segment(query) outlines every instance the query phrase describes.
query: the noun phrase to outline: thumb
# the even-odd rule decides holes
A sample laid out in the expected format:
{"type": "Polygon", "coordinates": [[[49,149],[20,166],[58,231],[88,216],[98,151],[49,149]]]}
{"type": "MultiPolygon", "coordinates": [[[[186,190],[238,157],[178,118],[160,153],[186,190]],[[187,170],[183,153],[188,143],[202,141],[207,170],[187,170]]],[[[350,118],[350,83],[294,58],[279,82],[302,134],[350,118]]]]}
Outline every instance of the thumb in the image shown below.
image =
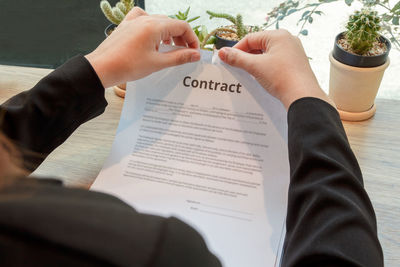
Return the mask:
{"type": "Polygon", "coordinates": [[[159,59],[160,67],[163,68],[180,65],[182,64],[199,61],[200,59],[200,53],[199,51],[195,49],[185,48],[175,50],[164,53],[158,53],[157,57],[159,57],[159,59]]]}
{"type": "Polygon", "coordinates": [[[148,14],[142,9],[138,7],[134,7],[125,17],[124,19],[125,21],[130,20],[132,20],[138,17],[143,16],[147,16],[148,14]]]}
{"type": "Polygon", "coordinates": [[[220,50],[218,55],[222,61],[232,66],[236,67],[241,68],[252,74],[253,66],[252,62],[254,61],[254,55],[250,54],[239,49],[229,47],[225,47],[220,50]]]}

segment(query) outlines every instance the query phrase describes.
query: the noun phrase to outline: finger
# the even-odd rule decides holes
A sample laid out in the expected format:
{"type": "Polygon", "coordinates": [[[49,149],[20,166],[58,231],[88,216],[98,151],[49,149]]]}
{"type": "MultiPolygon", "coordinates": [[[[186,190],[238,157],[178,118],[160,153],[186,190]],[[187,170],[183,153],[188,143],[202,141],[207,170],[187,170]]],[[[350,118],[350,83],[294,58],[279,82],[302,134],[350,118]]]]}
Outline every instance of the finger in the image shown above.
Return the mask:
{"type": "Polygon", "coordinates": [[[221,60],[226,63],[232,66],[244,69],[245,70],[251,74],[253,74],[255,57],[257,57],[256,55],[250,54],[241,50],[234,48],[225,47],[220,50],[218,54],[221,60]]]}
{"type": "Polygon", "coordinates": [[[168,16],[160,14],[155,14],[153,15],[150,16],[152,17],[164,19],[170,19],[168,16]]]}
{"type": "Polygon", "coordinates": [[[138,7],[134,7],[125,17],[124,19],[125,21],[128,20],[132,20],[138,17],[143,16],[147,16],[148,14],[142,9],[138,7]]]}
{"type": "Polygon", "coordinates": [[[200,53],[198,50],[194,49],[186,48],[181,48],[183,49],[179,49],[172,51],[164,53],[159,53],[156,58],[158,62],[157,63],[160,69],[162,69],[168,67],[175,66],[200,60],[200,53]]]}
{"type": "Polygon", "coordinates": [[[270,40],[271,36],[271,31],[263,31],[265,32],[260,32],[249,34],[235,45],[234,48],[236,48],[241,50],[247,52],[254,50],[265,51],[267,50],[268,41],[270,40]]]}
{"type": "Polygon", "coordinates": [[[175,45],[178,46],[186,47],[187,45],[184,40],[180,37],[174,37],[173,40],[175,45]]]}
{"type": "Polygon", "coordinates": [[[251,50],[249,51],[248,52],[248,53],[255,54],[263,54],[264,51],[262,50],[251,50]]]}
{"type": "Polygon", "coordinates": [[[185,44],[187,44],[188,47],[193,48],[199,48],[199,42],[197,37],[188,23],[184,21],[173,19],[166,19],[162,24],[162,39],[167,39],[166,36],[169,37],[180,37],[185,44]]]}

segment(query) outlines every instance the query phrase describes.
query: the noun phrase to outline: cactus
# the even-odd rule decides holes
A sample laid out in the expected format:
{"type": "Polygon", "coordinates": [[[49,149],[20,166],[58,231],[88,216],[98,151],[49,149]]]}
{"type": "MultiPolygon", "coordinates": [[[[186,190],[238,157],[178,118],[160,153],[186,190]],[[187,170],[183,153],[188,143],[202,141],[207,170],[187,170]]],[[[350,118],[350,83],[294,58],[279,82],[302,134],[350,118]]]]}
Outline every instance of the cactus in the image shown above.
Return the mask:
{"type": "Polygon", "coordinates": [[[223,13],[217,13],[209,11],[205,11],[210,15],[210,19],[217,18],[223,18],[228,20],[235,25],[237,34],[239,39],[242,39],[248,32],[246,28],[243,23],[243,20],[242,15],[238,14],[235,19],[235,17],[231,15],[223,13]]]}
{"type": "Polygon", "coordinates": [[[127,13],[133,8],[135,4],[134,0],[122,0],[117,3],[116,4],[113,8],[107,0],[102,0],[100,3],[100,7],[106,18],[112,23],[116,25],[120,24],[124,18],[127,13]]]}
{"type": "Polygon", "coordinates": [[[351,47],[354,52],[360,55],[362,55],[369,51],[377,40],[380,35],[379,32],[381,29],[381,19],[377,16],[377,12],[370,9],[363,9],[360,11],[355,11],[355,13],[349,17],[349,20],[346,26],[347,32],[346,30],[345,36],[351,47]]]}

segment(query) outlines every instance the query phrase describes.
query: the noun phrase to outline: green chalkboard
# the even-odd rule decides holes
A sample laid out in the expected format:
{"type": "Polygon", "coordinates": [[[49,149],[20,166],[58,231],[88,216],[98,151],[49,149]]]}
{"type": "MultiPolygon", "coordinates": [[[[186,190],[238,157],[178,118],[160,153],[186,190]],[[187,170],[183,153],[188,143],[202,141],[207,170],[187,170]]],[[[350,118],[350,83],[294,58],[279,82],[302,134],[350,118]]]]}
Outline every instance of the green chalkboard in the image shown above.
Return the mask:
{"type": "MultiPolygon", "coordinates": [[[[73,56],[77,54],[85,54],[92,50],[105,38],[104,33],[104,29],[109,23],[102,13],[99,7],[100,0],[63,0],[59,1],[49,0],[0,0],[0,64],[54,68],[60,65],[73,56]]],[[[144,0],[135,2],[144,9],[144,0]]],[[[110,4],[114,4],[117,0],[110,0],[110,4]]]]}

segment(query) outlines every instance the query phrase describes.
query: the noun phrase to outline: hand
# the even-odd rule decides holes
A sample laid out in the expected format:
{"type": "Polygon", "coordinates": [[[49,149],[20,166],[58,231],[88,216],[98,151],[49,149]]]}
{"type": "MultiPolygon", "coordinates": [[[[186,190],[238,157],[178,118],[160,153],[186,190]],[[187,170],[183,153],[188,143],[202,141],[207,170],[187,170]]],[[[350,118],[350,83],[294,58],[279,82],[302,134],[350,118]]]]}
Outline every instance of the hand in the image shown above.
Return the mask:
{"type": "Polygon", "coordinates": [[[279,99],[287,109],[294,101],[303,97],[316,97],[324,100],[335,107],[333,102],[320,87],[314,74],[309,64],[300,40],[285,30],[275,30],[255,33],[248,35],[232,48],[224,48],[219,51],[219,57],[225,62],[230,65],[241,68],[252,74],[263,87],[272,95],[279,99]]]}
{"type": "Polygon", "coordinates": [[[187,22],[173,19],[160,15],[153,15],[149,16],[146,12],[136,6],[127,15],[121,23],[106,40],[101,43],[94,51],[85,56],[96,72],[105,88],[114,85],[142,78],[152,73],[167,67],[200,60],[199,44],[196,36],[187,22]],[[186,47],[178,50],[166,53],[159,53],[158,49],[161,42],[170,43],[172,39],[176,45],[186,47]]]}

